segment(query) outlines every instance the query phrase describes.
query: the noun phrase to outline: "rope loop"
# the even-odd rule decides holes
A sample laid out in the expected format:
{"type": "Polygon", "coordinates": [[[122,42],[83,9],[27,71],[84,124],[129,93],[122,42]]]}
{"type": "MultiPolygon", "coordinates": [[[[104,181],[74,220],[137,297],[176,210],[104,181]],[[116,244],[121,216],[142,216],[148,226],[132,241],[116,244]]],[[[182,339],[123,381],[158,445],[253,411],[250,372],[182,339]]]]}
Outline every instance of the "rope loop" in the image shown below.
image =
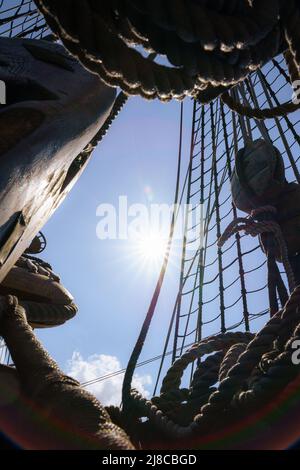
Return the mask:
{"type": "Polygon", "coordinates": [[[242,217],[234,219],[228,226],[218,241],[218,247],[220,248],[234,235],[241,231],[244,231],[246,235],[249,235],[253,237],[266,233],[272,233],[279,249],[281,261],[282,261],[287,276],[289,288],[291,293],[295,288],[295,282],[293,270],[289,261],[287,245],[285,241],[279,224],[274,217],[277,213],[277,209],[272,206],[263,206],[252,210],[252,211],[249,217],[242,217]],[[263,220],[263,214],[270,214],[273,216],[273,220],[263,220]],[[260,220],[257,221],[258,216],[260,220]]]}

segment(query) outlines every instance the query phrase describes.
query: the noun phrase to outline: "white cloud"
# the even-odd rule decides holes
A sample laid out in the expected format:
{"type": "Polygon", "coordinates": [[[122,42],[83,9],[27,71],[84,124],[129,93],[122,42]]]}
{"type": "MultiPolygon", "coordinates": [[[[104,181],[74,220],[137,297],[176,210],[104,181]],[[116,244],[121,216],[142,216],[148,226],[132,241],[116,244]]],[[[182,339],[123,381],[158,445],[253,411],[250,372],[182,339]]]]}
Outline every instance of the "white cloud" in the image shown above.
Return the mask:
{"type": "MultiPolygon", "coordinates": [[[[82,356],[79,352],[74,352],[67,365],[67,374],[79,381],[81,384],[118,371],[122,369],[121,364],[117,357],[101,354],[94,354],[85,359],[82,356]]],[[[120,405],[122,385],[124,375],[122,374],[100,382],[95,383],[85,388],[98,398],[103,405],[120,405]]],[[[133,387],[140,391],[145,397],[149,397],[149,391],[145,388],[151,385],[152,381],[150,375],[143,375],[135,374],[133,382],[133,387]]]]}

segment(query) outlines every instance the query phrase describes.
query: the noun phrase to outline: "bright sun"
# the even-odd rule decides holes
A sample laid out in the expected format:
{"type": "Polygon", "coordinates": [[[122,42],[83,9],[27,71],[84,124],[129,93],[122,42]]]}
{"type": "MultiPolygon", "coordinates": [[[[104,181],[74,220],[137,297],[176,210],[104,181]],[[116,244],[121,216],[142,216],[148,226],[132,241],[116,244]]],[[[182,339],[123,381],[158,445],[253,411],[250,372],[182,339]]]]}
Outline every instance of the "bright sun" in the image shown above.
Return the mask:
{"type": "Polygon", "coordinates": [[[163,261],[166,249],[166,240],[161,236],[157,234],[149,234],[151,235],[146,235],[142,237],[138,240],[138,252],[141,257],[146,261],[151,262],[158,262],[163,261]]]}

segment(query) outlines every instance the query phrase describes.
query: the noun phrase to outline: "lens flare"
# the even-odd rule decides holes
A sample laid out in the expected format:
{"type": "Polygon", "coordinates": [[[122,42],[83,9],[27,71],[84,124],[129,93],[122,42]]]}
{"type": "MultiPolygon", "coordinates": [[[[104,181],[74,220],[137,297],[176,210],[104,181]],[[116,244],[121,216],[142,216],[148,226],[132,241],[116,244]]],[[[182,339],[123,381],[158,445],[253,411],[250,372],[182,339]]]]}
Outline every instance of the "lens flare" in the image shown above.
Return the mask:
{"type": "Polygon", "coordinates": [[[144,261],[149,262],[153,262],[155,263],[163,261],[166,249],[166,240],[159,234],[152,234],[154,233],[142,236],[137,241],[137,249],[139,254],[144,261]]]}

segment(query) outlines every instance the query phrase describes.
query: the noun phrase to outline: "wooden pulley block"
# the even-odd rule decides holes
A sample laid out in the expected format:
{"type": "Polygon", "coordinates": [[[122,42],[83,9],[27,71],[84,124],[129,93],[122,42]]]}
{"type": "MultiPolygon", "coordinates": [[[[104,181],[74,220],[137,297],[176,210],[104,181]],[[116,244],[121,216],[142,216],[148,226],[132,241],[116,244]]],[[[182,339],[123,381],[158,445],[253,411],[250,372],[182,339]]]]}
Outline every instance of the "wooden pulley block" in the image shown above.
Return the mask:
{"type": "MultiPolygon", "coordinates": [[[[279,150],[268,142],[261,139],[249,143],[244,148],[239,151],[236,157],[236,162],[231,181],[231,186],[233,201],[238,209],[249,214],[255,209],[266,206],[273,206],[276,210],[274,217],[281,229],[287,248],[289,256],[293,256],[300,252],[300,185],[295,183],[288,183],[286,180],[283,160],[279,150]]],[[[262,233],[261,238],[262,247],[263,251],[267,252],[267,235],[262,233]]],[[[281,254],[278,246],[275,255],[278,261],[281,261],[281,254]]]]}
{"type": "Polygon", "coordinates": [[[287,183],[285,177],[284,164],[280,153],[277,148],[262,139],[250,142],[236,154],[236,159],[235,166],[231,180],[231,190],[234,204],[238,209],[249,214],[256,208],[268,205],[274,205],[286,187],[287,183]]]}
{"type": "Polygon", "coordinates": [[[15,295],[18,299],[20,304],[24,307],[28,322],[33,328],[49,328],[61,325],[73,318],[77,314],[77,309],[72,294],[65,288],[60,279],[53,271],[49,264],[37,259],[37,260],[23,256],[17,262],[2,281],[0,285],[0,296],[15,295]]]}

